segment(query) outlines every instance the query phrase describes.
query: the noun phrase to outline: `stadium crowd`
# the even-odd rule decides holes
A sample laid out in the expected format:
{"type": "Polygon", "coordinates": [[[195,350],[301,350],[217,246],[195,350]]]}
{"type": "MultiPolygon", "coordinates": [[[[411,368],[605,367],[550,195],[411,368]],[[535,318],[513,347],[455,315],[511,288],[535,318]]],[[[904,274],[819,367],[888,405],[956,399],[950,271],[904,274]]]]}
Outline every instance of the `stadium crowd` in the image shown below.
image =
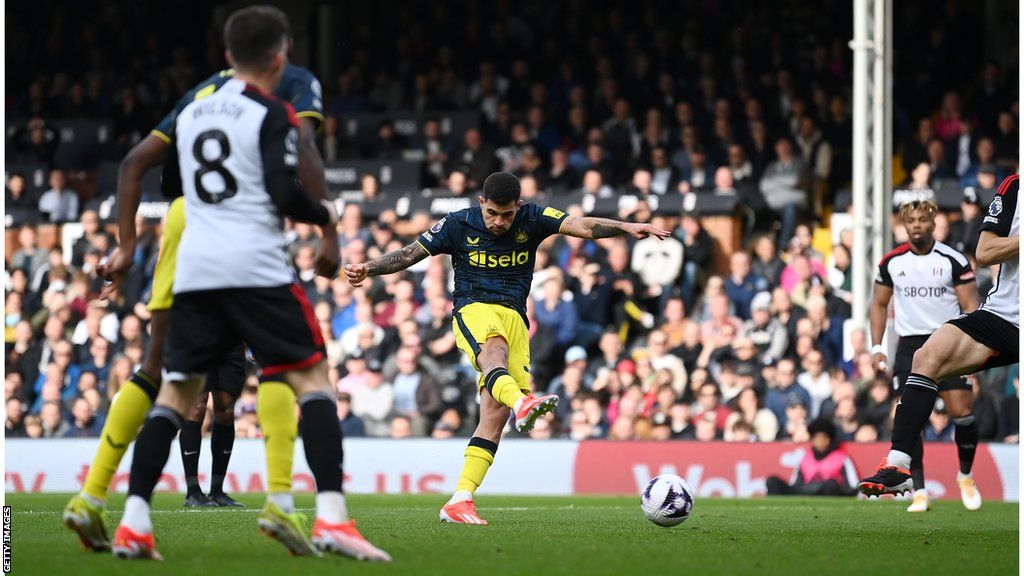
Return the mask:
{"type": "MultiPolygon", "coordinates": [[[[870,441],[887,438],[894,405],[890,375],[874,371],[862,321],[850,321],[851,236],[822,234],[851,173],[849,10],[839,1],[811,9],[797,1],[757,6],[739,15],[717,3],[670,8],[650,3],[591,12],[578,0],[546,9],[540,3],[420,7],[398,12],[393,24],[403,35],[372,34],[361,26],[341,51],[346,65],[326,86],[321,150],[327,160],[395,158],[414,150],[423,161],[423,184],[469,195],[494,170],[514,172],[535,201],[577,190],[594,196],[695,194],[736,195],[755,215],[743,237],[744,250],[728,255],[728,273],[711,271],[712,240],[696,212],[660,214],[643,201],[618,216],[675,230],[667,242],[554,238],[540,251],[529,313],[534,385],[562,397],[556,415],[537,424],[530,437],[745,441],[808,440],[807,422],[831,415],[841,440],[870,441]],[[349,142],[340,128],[348,114],[406,109],[429,113],[458,110],[479,112],[479,127],[443,137],[438,122],[427,122],[421,135],[407,140],[384,118],[370,141],[349,142]],[[555,21],[565,33],[541,37],[555,21]]],[[[215,39],[199,47],[169,46],[154,32],[142,39],[143,52],[119,60],[118,46],[134,39],[104,34],[120,20],[116,9],[73,22],[57,9],[49,38],[29,38],[14,25],[13,53],[53,62],[83,62],[78,68],[40,67],[19,92],[8,94],[8,163],[48,165],[48,190],[35,198],[19,171],[6,173],[5,209],[37,214],[39,223],[70,223],[71,243],[43,243],[40,225],[9,228],[5,291],[6,423],[8,437],[97,436],[116,390],[140,364],[147,344],[148,297],[160,241],[159,221],[139,218],[135,269],[116,300],[101,301],[98,266],[116,245],[111,229],[53,159],[59,136],[51,123],[68,118],[113,119],[112,159],[139,140],[188,88],[221,66],[215,39]]],[[[451,329],[451,270],[447,258],[428,258],[403,275],[378,278],[359,289],[314,275],[316,234],[310,226],[290,225],[289,253],[325,336],[342,428],[350,436],[468,436],[475,420],[476,374],[456,348],[451,329]]],[[[895,179],[912,191],[954,180],[963,196],[959,207],[940,213],[935,237],[972,256],[983,212],[1002,176],[1017,171],[1018,63],[986,62],[951,29],[959,8],[912,1],[897,7],[899,17],[919,23],[925,41],[897,48],[895,179]]],[[[362,262],[404,245],[431,223],[427,213],[400,219],[394,210],[364,220],[359,202],[348,202],[339,224],[343,261],[362,262]]],[[[1017,442],[1017,367],[989,371],[974,378],[975,412],[983,440],[1017,442]]],[[[254,372],[236,406],[238,436],[258,437],[254,372]]],[[[941,408],[933,414],[925,438],[949,442],[954,427],[941,408]]],[[[374,176],[366,176],[363,193],[377,195],[374,176]]],[[[978,270],[983,295],[992,274],[978,270]]]]}

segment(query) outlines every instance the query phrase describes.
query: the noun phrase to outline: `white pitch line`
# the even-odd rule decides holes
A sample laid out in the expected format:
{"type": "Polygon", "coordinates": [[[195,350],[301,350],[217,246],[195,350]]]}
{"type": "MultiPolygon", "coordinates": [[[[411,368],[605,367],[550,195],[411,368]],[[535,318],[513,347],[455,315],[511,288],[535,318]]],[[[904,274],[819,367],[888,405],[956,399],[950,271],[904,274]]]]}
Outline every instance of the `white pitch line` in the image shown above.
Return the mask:
{"type": "MultiPolygon", "coordinates": [[[[625,506],[587,506],[568,505],[564,506],[512,507],[482,507],[482,511],[513,512],[523,512],[545,510],[604,510],[625,509],[632,508],[625,506]]],[[[183,513],[206,514],[236,513],[249,514],[261,512],[261,509],[255,508],[241,509],[237,508],[213,509],[206,510],[197,508],[193,509],[169,510],[163,509],[153,510],[151,514],[179,514],[183,513]]],[[[13,509],[13,515],[38,516],[62,515],[64,511],[52,510],[21,510],[13,509]]],[[[434,507],[402,507],[400,508],[385,508],[375,509],[375,512],[410,512],[433,511],[434,507]]],[[[315,508],[295,508],[299,512],[315,512],[315,508]]],[[[123,510],[109,510],[114,513],[119,513],[123,510]]],[[[763,509],[774,509],[768,506],[763,509]]],[[[368,509],[363,507],[364,512],[368,509]]]]}

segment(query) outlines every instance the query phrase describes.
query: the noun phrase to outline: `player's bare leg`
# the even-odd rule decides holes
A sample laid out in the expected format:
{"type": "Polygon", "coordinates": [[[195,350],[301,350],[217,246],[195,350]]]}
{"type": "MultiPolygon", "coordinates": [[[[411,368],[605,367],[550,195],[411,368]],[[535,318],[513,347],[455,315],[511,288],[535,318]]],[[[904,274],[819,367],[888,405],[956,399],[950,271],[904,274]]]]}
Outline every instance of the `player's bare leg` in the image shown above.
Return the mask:
{"type": "Polygon", "coordinates": [[[150,412],[136,442],[132,465],[129,492],[121,522],[114,536],[112,551],[115,557],[129,559],[161,559],[154,546],[153,530],[150,507],[150,499],[169,456],[171,442],[182,426],[185,415],[193,408],[204,384],[205,377],[193,375],[167,382],[160,388],[155,407],[150,412]]]}
{"type": "MultiPolygon", "coordinates": [[[[316,518],[310,538],[315,552],[329,552],[369,561],[391,561],[390,556],[366,540],[358,531],[354,520],[349,519],[346,502],[342,490],[342,469],[343,457],[341,432],[337,422],[335,391],[328,377],[326,362],[322,361],[309,369],[286,372],[285,379],[295,392],[302,415],[302,433],[306,458],[316,482],[316,518]]],[[[304,553],[300,545],[307,543],[304,533],[304,518],[297,514],[281,514],[279,508],[269,499],[259,519],[260,529],[284,543],[292,553],[304,553]]],[[[293,410],[293,405],[284,405],[280,410],[293,410]]]]}
{"type": "Polygon", "coordinates": [[[908,378],[894,420],[891,449],[884,463],[878,467],[873,475],[862,480],[859,485],[860,491],[867,495],[905,492],[911,489],[912,483],[909,469],[915,444],[920,442],[920,435],[931,414],[938,392],[937,382],[946,378],[970,374],[985,363],[992,354],[992,350],[976,341],[952,324],[943,324],[915,354],[911,374],[908,378]]]}
{"type": "MultiPolygon", "coordinates": [[[[957,445],[959,468],[957,476],[957,484],[959,488],[963,505],[969,510],[977,510],[982,505],[982,499],[972,476],[972,468],[979,436],[978,427],[973,414],[973,391],[959,389],[944,391],[940,393],[946,407],[947,411],[955,426],[955,441],[957,445]]],[[[974,378],[970,376],[970,381],[976,385],[974,378]]]]}
{"type": "Polygon", "coordinates": [[[515,416],[515,428],[521,432],[529,432],[538,417],[554,410],[559,398],[553,394],[536,397],[531,394],[524,394],[521,385],[509,374],[508,367],[509,348],[505,338],[493,335],[482,344],[476,358],[477,365],[483,375],[484,388],[496,401],[512,409],[515,416]]]}

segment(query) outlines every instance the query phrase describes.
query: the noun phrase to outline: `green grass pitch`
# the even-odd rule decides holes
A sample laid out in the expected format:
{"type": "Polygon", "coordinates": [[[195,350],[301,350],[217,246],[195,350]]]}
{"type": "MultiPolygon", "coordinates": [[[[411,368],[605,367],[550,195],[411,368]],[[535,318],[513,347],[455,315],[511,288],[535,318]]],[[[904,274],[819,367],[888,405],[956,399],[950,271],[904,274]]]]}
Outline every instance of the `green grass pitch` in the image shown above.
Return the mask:
{"type": "MultiPolygon", "coordinates": [[[[548,575],[670,575],[870,575],[1019,574],[1019,505],[987,501],[979,512],[966,512],[957,501],[939,501],[928,514],[904,513],[905,502],[825,498],[698,499],[691,519],[670,530],[652,525],[642,515],[637,498],[567,497],[479,497],[479,512],[492,523],[488,526],[442,525],[436,515],[444,496],[350,496],[349,507],[364,534],[395,557],[390,565],[361,564],[344,558],[289,558],[282,547],[256,532],[256,515],[262,496],[241,496],[248,509],[183,511],[180,496],[158,495],[154,502],[157,546],[167,560],[161,563],[117,561],[107,554],[86,553],[60,523],[66,495],[8,495],[7,505],[12,506],[12,574],[125,576],[134,574],[209,575],[435,574],[451,576],[548,575]]],[[[114,496],[108,523],[112,532],[123,504],[123,496],[114,496]]],[[[312,515],[313,496],[300,495],[296,504],[312,515]]]]}

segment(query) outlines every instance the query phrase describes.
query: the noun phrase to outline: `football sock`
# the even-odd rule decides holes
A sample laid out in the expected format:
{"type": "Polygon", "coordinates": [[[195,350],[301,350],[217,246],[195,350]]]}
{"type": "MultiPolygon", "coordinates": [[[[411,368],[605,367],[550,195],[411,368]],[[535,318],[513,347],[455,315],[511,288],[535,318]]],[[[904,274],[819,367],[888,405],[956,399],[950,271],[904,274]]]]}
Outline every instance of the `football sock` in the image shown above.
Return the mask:
{"type": "Polygon", "coordinates": [[[341,492],[329,491],[318,492],[316,496],[316,508],[317,518],[321,519],[329,524],[338,524],[348,521],[348,515],[347,507],[344,496],[341,492]]]}
{"type": "Polygon", "coordinates": [[[121,524],[127,527],[137,534],[147,534],[152,532],[152,527],[149,502],[141,497],[133,495],[131,495],[126,498],[121,524]]]}
{"type": "MultiPolygon", "coordinates": [[[[497,443],[478,437],[472,437],[465,452],[465,462],[456,486],[456,494],[462,496],[464,492],[469,494],[469,498],[462,498],[462,500],[469,499],[482,483],[493,461],[498,447],[497,443]]],[[[452,503],[459,501],[453,496],[452,503]]]]}
{"type": "Polygon", "coordinates": [[[973,413],[968,415],[953,419],[955,427],[955,443],[956,441],[959,460],[959,468],[961,473],[967,475],[971,473],[972,468],[979,436],[978,427],[973,413]]]}
{"type": "Polygon", "coordinates": [[[295,511],[294,498],[290,492],[281,492],[273,493],[268,493],[268,500],[276,505],[286,513],[291,513],[295,511]]]}
{"type": "Polygon", "coordinates": [[[111,405],[101,433],[101,439],[83,485],[82,494],[101,504],[105,502],[110,483],[129,445],[136,437],[155,398],[158,385],[141,371],[123,384],[111,405]]]}
{"type": "Polygon", "coordinates": [[[202,434],[202,421],[186,420],[181,430],[179,440],[180,449],[187,487],[187,492],[189,496],[200,494],[202,490],[199,484],[198,467],[200,455],[202,434]]]}
{"type": "Polygon", "coordinates": [[[491,370],[484,378],[484,385],[493,398],[505,406],[512,408],[519,399],[525,397],[515,380],[510,374],[507,369],[502,367],[491,370]]]}
{"type": "Polygon", "coordinates": [[[920,442],[920,435],[932,412],[937,395],[937,385],[928,377],[913,373],[908,378],[900,401],[897,407],[893,427],[891,450],[887,459],[889,465],[897,466],[904,469],[909,468],[915,443],[920,442]]]}
{"type": "Polygon", "coordinates": [[[211,439],[212,465],[210,494],[220,494],[224,492],[223,484],[233,448],[235,437],[235,429],[233,423],[225,425],[220,424],[214,421],[211,439]]]}
{"type": "Polygon", "coordinates": [[[298,434],[295,410],[295,396],[291,388],[282,382],[261,382],[258,389],[257,410],[264,441],[268,481],[268,494],[290,493],[292,486],[292,469],[295,440],[298,434]]]}
{"type": "Polygon", "coordinates": [[[335,398],[329,393],[317,391],[304,394],[298,399],[302,418],[302,435],[306,458],[315,480],[317,492],[342,492],[342,467],[343,461],[342,436],[337,415],[335,398]]]}
{"type": "Polygon", "coordinates": [[[148,502],[167,462],[172,440],[184,423],[182,416],[168,407],[156,406],[151,411],[139,435],[135,445],[129,487],[129,495],[137,496],[148,502]]]}
{"type": "Polygon", "coordinates": [[[914,488],[918,490],[924,489],[925,485],[923,467],[923,438],[920,438],[916,444],[911,455],[911,459],[910,470],[914,488]]]}

